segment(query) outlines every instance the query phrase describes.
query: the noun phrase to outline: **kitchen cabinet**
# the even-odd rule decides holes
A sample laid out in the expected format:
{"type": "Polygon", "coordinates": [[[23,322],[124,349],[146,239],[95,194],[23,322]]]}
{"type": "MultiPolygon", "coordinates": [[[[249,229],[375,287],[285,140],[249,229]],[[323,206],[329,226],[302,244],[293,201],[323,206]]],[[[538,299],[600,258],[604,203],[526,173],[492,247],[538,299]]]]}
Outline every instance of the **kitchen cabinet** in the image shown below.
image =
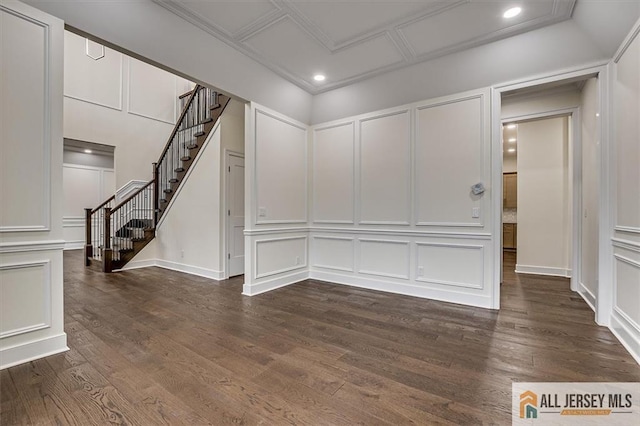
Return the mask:
{"type": "Polygon", "coordinates": [[[517,249],[517,224],[513,223],[503,223],[503,249],[517,249]]]}
{"type": "Polygon", "coordinates": [[[507,208],[512,209],[517,208],[517,173],[504,173],[503,176],[503,208],[507,208]]]}

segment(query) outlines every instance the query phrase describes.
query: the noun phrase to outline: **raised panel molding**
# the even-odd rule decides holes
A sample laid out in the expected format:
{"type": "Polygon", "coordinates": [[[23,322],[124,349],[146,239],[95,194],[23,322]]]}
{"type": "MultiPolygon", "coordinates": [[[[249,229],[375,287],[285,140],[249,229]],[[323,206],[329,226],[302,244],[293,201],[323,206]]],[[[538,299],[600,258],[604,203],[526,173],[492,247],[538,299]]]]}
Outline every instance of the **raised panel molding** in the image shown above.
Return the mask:
{"type": "MultiPolygon", "coordinates": [[[[382,114],[365,118],[359,119],[359,134],[358,149],[359,147],[358,168],[358,223],[364,225],[402,225],[406,226],[410,225],[411,218],[412,188],[411,156],[412,152],[411,117],[411,109],[407,108],[400,110],[382,114]],[[394,148],[392,151],[405,150],[406,160],[406,164],[397,166],[396,174],[406,170],[405,182],[403,184],[406,198],[401,204],[397,203],[390,203],[389,200],[384,200],[384,205],[404,205],[405,211],[402,218],[398,217],[397,219],[389,220],[364,218],[366,209],[370,210],[379,211],[379,205],[373,206],[368,206],[364,199],[366,188],[364,183],[370,181],[371,175],[367,179],[364,175],[363,154],[364,150],[363,135],[363,127],[367,123],[403,115],[406,117],[406,123],[405,134],[402,141],[406,146],[399,148],[394,148]]],[[[397,142],[402,138],[398,135],[397,129],[394,129],[393,139],[396,145],[401,145],[397,142]]],[[[386,181],[391,177],[377,171],[374,175],[380,176],[386,181]]],[[[380,189],[379,185],[374,185],[376,196],[380,189]]],[[[389,158],[380,158],[380,163],[385,162],[389,162],[389,158]]],[[[396,193],[399,189],[395,187],[395,190],[390,192],[396,193]]],[[[390,194],[384,194],[388,197],[390,194]]]]}
{"type": "Polygon", "coordinates": [[[484,246],[480,245],[458,244],[433,243],[417,242],[416,265],[424,268],[424,276],[417,276],[415,281],[427,283],[475,289],[483,289],[485,285],[484,274],[485,257],[484,246]],[[429,270],[422,265],[420,253],[422,247],[428,247],[447,250],[469,251],[473,251],[477,252],[479,256],[478,263],[475,265],[468,264],[473,259],[467,258],[462,260],[462,252],[457,256],[450,255],[450,258],[455,259],[456,265],[451,265],[450,275],[454,275],[456,277],[449,280],[438,277],[428,277],[429,270]],[[471,271],[474,266],[477,268],[475,277],[478,278],[476,282],[464,281],[463,275],[471,271]]]}
{"type": "MultiPolygon", "coordinates": [[[[358,263],[358,273],[370,275],[408,280],[410,278],[409,274],[410,268],[410,243],[406,241],[366,238],[358,238],[358,245],[359,258],[358,263]],[[363,254],[364,249],[368,244],[372,250],[376,245],[379,247],[386,245],[390,247],[394,246],[398,247],[402,246],[404,248],[403,252],[398,251],[394,254],[387,252],[378,256],[374,261],[370,260],[364,263],[365,257],[363,254]],[[390,266],[398,271],[385,271],[381,268],[385,266],[390,266]],[[383,258],[386,262],[397,261],[397,265],[383,265],[383,258]],[[395,260],[393,257],[395,254],[395,260]]],[[[366,258],[372,257],[370,253],[366,258]]]]}
{"type": "Polygon", "coordinates": [[[123,84],[124,64],[123,55],[118,52],[110,50],[114,54],[118,55],[119,59],[119,74],[118,91],[119,95],[117,104],[109,104],[77,95],[71,95],[65,91],[64,96],[66,98],[73,99],[78,101],[87,103],[102,107],[103,107],[118,111],[123,111],[123,84]]]}
{"type": "Polygon", "coordinates": [[[640,228],[635,227],[623,226],[615,226],[614,229],[615,231],[623,233],[636,234],[640,235],[640,228]]]}
{"type": "MultiPolygon", "coordinates": [[[[354,219],[356,208],[356,169],[355,165],[356,151],[356,144],[355,121],[350,121],[333,125],[317,128],[313,130],[313,161],[312,159],[313,178],[312,182],[313,186],[313,191],[312,195],[313,201],[313,223],[324,224],[354,224],[354,219]],[[343,128],[348,126],[351,133],[349,141],[350,155],[350,162],[351,172],[348,181],[342,184],[349,185],[351,194],[346,204],[350,206],[351,210],[349,219],[322,219],[321,215],[318,211],[319,204],[318,199],[318,194],[320,190],[317,186],[319,178],[318,169],[320,163],[318,161],[318,133],[343,128]]],[[[321,191],[326,195],[334,191],[321,191]]],[[[335,170],[332,166],[332,172],[335,173],[335,170]]],[[[336,206],[332,206],[333,211],[336,206]]]]}
{"type": "MultiPolygon", "coordinates": [[[[486,128],[485,103],[485,95],[482,93],[473,95],[439,102],[418,105],[415,109],[416,113],[414,128],[414,147],[415,189],[415,217],[417,226],[432,227],[441,227],[466,228],[471,227],[484,228],[484,214],[482,214],[482,196],[477,197],[478,205],[469,205],[469,209],[464,210],[466,215],[471,216],[471,207],[477,207],[481,209],[480,219],[476,222],[454,221],[437,221],[421,220],[422,214],[420,209],[422,200],[424,196],[422,188],[424,184],[424,180],[419,176],[420,172],[420,153],[421,147],[418,142],[421,132],[420,123],[420,112],[425,110],[453,105],[475,100],[479,100],[479,123],[480,127],[478,132],[479,140],[478,155],[473,157],[477,161],[478,173],[477,179],[481,182],[487,183],[490,179],[486,174],[485,165],[486,149],[485,147],[488,143],[486,128]]],[[[472,181],[468,183],[469,188],[477,182],[472,181]]],[[[462,120],[461,116],[453,119],[462,120]]]]}
{"type": "Polygon", "coordinates": [[[178,114],[177,110],[178,98],[183,93],[177,93],[177,80],[176,76],[170,74],[132,58],[128,58],[127,83],[127,113],[129,114],[138,116],[157,121],[171,125],[175,125],[178,114]],[[132,106],[131,99],[131,89],[136,81],[132,79],[131,71],[134,61],[140,62],[143,66],[148,67],[159,73],[165,73],[167,77],[171,77],[173,81],[172,85],[174,98],[171,103],[172,110],[169,119],[162,117],[155,116],[150,113],[143,112],[139,109],[137,110],[132,106]]]}
{"type": "MultiPolygon", "coordinates": [[[[256,240],[254,247],[254,279],[259,279],[307,268],[308,251],[307,249],[308,245],[307,236],[295,236],[293,237],[284,237],[256,240]],[[260,257],[261,253],[261,246],[272,245],[278,245],[282,246],[285,243],[292,241],[303,241],[302,252],[296,252],[296,257],[303,257],[299,259],[300,263],[296,264],[294,259],[288,267],[286,265],[273,268],[261,268],[260,264],[262,260],[260,257]],[[261,269],[267,269],[262,271],[261,269]]],[[[279,258],[283,258],[285,256],[282,254],[283,248],[278,249],[274,247],[272,248],[273,252],[277,254],[279,258]]],[[[300,247],[289,247],[297,250],[300,247]]],[[[289,255],[293,254],[293,252],[287,254],[289,255]]]]}
{"type": "MultiPolygon", "coordinates": [[[[49,260],[40,260],[30,262],[10,263],[0,265],[0,275],[4,275],[5,271],[35,269],[41,270],[42,276],[42,306],[42,310],[39,315],[38,319],[29,324],[19,325],[14,328],[7,330],[0,329],[0,339],[2,339],[43,329],[50,327],[52,322],[51,303],[51,266],[49,260]]],[[[8,291],[4,287],[12,283],[5,279],[0,280],[0,293],[4,297],[0,298],[6,300],[10,299],[17,304],[24,308],[23,313],[27,311],[27,304],[32,308],[34,300],[14,300],[16,298],[6,297],[5,291],[8,291]]],[[[29,284],[26,279],[17,286],[23,288],[29,284]]],[[[3,316],[7,315],[5,311],[3,314],[2,326],[9,319],[3,316]]]]}
{"type": "Polygon", "coordinates": [[[349,272],[354,272],[354,261],[355,257],[354,253],[355,249],[355,239],[351,237],[319,236],[312,236],[313,245],[312,256],[313,261],[311,266],[313,267],[327,269],[349,272]],[[339,258],[345,260],[345,265],[338,265],[336,261],[338,259],[334,259],[334,264],[328,264],[331,262],[322,263],[317,260],[321,255],[323,249],[328,250],[339,258]],[[345,243],[348,247],[348,256],[344,256],[344,253],[338,251],[336,245],[340,245],[345,243]],[[330,246],[332,241],[335,246],[321,248],[320,246],[322,241],[326,241],[330,246]]]}
{"type": "MultiPolygon", "coordinates": [[[[50,48],[51,29],[48,24],[4,6],[0,4],[0,13],[6,13],[41,28],[43,33],[42,45],[43,51],[43,68],[42,72],[43,90],[43,97],[41,106],[36,103],[36,99],[30,99],[32,109],[42,107],[42,126],[43,132],[39,147],[33,146],[34,150],[42,152],[42,171],[41,192],[42,214],[40,223],[13,225],[0,225],[0,232],[29,232],[50,231],[51,221],[51,183],[49,182],[51,167],[51,116],[50,107],[52,102],[51,95],[52,85],[51,87],[50,66],[54,59],[51,55],[50,48]]],[[[2,203],[15,203],[16,200],[3,199],[2,203]]],[[[39,123],[33,122],[32,126],[36,127],[39,123]]],[[[35,114],[32,120],[36,120],[35,114]]]]}
{"type": "Polygon", "coordinates": [[[289,120],[259,108],[255,108],[254,121],[254,139],[255,167],[253,183],[255,190],[255,225],[278,224],[299,224],[308,222],[308,143],[307,139],[308,131],[307,127],[291,120],[289,120]],[[268,118],[300,130],[304,132],[304,136],[300,141],[304,146],[304,174],[302,191],[298,196],[300,197],[303,213],[301,218],[269,219],[261,219],[259,215],[260,207],[266,207],[269,212],[269,206],[261,206],[260,201],[261,187],[259,178],[262,158],[261,160],[258,147],[259,143],[258,140],[261,135],[258,130],[259,115],[268,118]]]}

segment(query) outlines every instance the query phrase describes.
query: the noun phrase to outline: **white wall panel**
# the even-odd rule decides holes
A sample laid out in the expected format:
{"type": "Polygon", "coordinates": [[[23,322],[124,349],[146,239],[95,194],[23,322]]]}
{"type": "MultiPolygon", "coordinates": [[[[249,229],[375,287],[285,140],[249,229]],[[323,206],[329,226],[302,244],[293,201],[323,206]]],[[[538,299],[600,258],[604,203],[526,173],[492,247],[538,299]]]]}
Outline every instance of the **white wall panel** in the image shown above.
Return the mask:
{"type": "Polygon", "coordinates": [[[177,77],[165,71],[132,58],[128,58],[129,67],[128,82],[128,112],[134,114],[160,121],[173,125],[176,121],[176,117],[177,97],[183,93],[178,93],[178,84],[177,77]]]}
{"type": "Polygon", "coordinates": [[[0,265],[0,339],[12,336],[31,332],[49,327],[51,323],[51,269],[48,259],[44,261],[17,263],[0,265]]]}
{"type": "Polygon", "coordinates": [[[410,246],[408,242],[400,241],[377,239],[359,239],[359,273],[387,277],[405,279],[409,279],[410,246]]]}
{"type": "Polygon", "coordinates": [[[445,244],[441,243],[417,243],[417,266],[418,270],[416,281],[449,286],[482,289],[484,285],[484,250],[482,245],[445,244]]]}
{"type": "Polygon", "coordinates": [[[614,86],[615,112],[616,152],[617,156],[616,167],[616,191],[618,195],[616,213],[616,227],[640,233],[640,167],[637,167],[640,163],[640,103],[640,37],[636,37],[617,63],[614,86]]]}
{"type": "Polygon", "coordinates": [[[49,28],[44,24],[4,9],[0,9],[0,64],[2,68],[0,81],[0,173],[0,231],[47,230],[50,224],[50,196],[49,173],[50,168],[49,97],[50,76],[47,71],[51,53],[48,46],[49,28]]]}
{"type": "Polygon", "coordinates": [[[122,110],[123,84],[123,55],[114,50],[89,41],[85,38],[69,32],[65,30],[65,63],[64,94],[68,97],[117,110],[122,110]],[[102,52],[104,56],[96,54],[102,52]],[[87,55],[88,50],[92,57],[87,55]]]}
{"type": "Polygon", "coordinates": [[[637,329],[640,334],[640,251],[635,253],[624,250],[619,250],[615,255],[614,253],[615,262],[614,269],[614,273],[616,285],[615,296],[615,306],[618,311],[625,315],[627,320],[631,322],[637,329]]]}
{"type": "Polygon", "coordinates": [[[63,168],[64,203],[64,217],[83,217],[85,208],[91,208],[96,206],[103,200],[101,199],[102,193],[101,189],[102,183],[101,170],[92,168],[77,167],[66,165],[63,168]]]}
{"type": "Polygon", "coordinates": [[[410,113],[408,109],[389,114],[365,119],[360,122],[360,224],[410,224],[411,189],[411,174],[410,113]]]}
{"type": "Polygon", "coordinates": [[[472,185],[484,180],[483,168],[485,139],[482,96],[437,104],[418,107],[416,121],[416,146],[415,150],[417,221],[417,225],[450,226],[482,226],[482,218],[472,218],[472,208],[480,206],[480,197],[473,196],[469,190],[472,185]]]}
{"type": "Polygon", "coordinates": [[[271,239],[263,239],[255,241],[255,279],[258,279],[299,269],[307,268],[307,236],[286,237],[271,239]]]}
{"type": "Polygon", "coordinates": [[[298,223],[307,221],[307,130],[295,123],[277,117],[261,110],[256,110],[255,119],[255,189],[257,197],[257,224],[274,223],[298,223]]]}
{"type": "Polygon", "coordinates": [[[353,272],[354,268],[354,239],[350,237],[314,236],[312,240],[311,252],[312,256],[312,266],[319,268],[353,272]]]}
{"type": "Polygon", "coordinates": [[[355,134],[353,122],[314,130],[313,153],[313,222],[318,223],[353,223],[354,207],[354,165],[355,134]]]}

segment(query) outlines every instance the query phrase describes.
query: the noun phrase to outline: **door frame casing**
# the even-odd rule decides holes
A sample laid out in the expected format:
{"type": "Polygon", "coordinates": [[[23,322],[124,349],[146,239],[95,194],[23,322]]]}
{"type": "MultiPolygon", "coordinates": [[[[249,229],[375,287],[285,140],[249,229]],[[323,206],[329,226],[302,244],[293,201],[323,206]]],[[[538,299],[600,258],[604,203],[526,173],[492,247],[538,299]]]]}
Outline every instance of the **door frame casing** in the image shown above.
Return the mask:
{"type": "Polygon", "coordinates": [[[224,149],[223,185],[224,190],[223,207],[221,212],[222,220],[222,225],[221,229],[223,236],[222,240],[223,274],[224,279],[228,279],[230,276],[229,259],[228,255],[229,243],[229,217],[227,213],[230,208],[230,181],[229,174],[230,160],[231,156],[245,159],[244,153],[228,149],[224,149]]]}
{"type": "Polygon", "coordinates": [[[602,239],[610,230],[611,218],[609,206],[611,198],[609,190],[610,182],[609,172],[610,166],[609,128],[610,124],[609,88],[609,65],[607,60],[597,63],[553,73],[497,85],[491,87],[492,165],[493,199],[493,212],[492,223],[494,243],[494,269],[492,303],[493,310],[500,308],[501,247],[502,231],[501,203],[503,194],[502,183],[502,154],[501,133],[502,119],[501,115],[502,107],[501,97],[504,92],[575,78],[598,76],[598,109],[600,113],[600,126],[598,134],[601,143],[598,157],[599,183],[599,249],[598,274],[599,282],[597,295],[595,316],[597,324],[608,326],[611,314],[612,282],[606,278],[611,276],[612,267],[610,252],[611,248],[602,239]]]}

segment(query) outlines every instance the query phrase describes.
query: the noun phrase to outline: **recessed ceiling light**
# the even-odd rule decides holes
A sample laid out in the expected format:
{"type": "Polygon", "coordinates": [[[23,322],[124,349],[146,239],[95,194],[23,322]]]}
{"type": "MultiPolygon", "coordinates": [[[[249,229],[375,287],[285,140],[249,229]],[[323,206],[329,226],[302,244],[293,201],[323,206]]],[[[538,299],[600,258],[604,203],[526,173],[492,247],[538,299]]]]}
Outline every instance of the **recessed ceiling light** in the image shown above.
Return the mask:
{"type": "Polygon", "coordinates": [[[84,149],[84,153],[91,154],[92,152],[92,150],[88,149],[84,149]]]}
{"type": "Polygon", "coordinates": [[[508,141],[509,142],[511,143],[516,142],[517,139],[515,138],[509,138],[508,141]]]}
{"type": "Polygon", "coordinates": [[[326,77],[325,75],[321,74],[315,74],[313,77],[313,79],[317,82],[321,82],[325,81],[326,77]]]}
{"type": "Polygon", "coordinates": [[[509,9],[504,12],[503,17],[508,19],[511,18],[512,18],[520,14],[522,10],[520,7],[514,7],[509,9]]]}
{"type": "Polygon", "coordinates": [[[509,124],[508,126],[507,124],[507,129],[514,129],[516,128],[516,124],[509,124]]]}
{"type": "Polygon", "coordinates": [[[512,153],[516,151],[516,150],[515,148],[511,148],[507,150],[509,151],[508,152],[512,153]]]}

